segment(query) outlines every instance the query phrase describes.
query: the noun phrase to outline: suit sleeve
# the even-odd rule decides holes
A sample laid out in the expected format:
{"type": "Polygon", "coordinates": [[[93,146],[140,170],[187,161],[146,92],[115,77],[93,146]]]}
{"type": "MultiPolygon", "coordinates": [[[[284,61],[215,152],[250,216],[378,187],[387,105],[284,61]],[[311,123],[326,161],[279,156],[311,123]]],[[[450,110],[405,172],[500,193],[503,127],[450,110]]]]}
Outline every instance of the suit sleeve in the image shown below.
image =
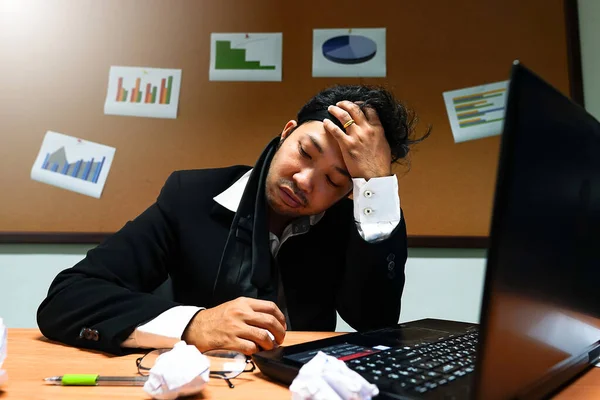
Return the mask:
{"type": "Polygon", "coordinates": [[[407,258],[407,239],[405,222],[402,214],[399,222],[387,238],[374,242],[368,242],[363,239],[354,225],[350,229],[348,244],[346,250],[345,265],[341,273],[342,278],[336,290],[336,308],[342,318],[351,326],[358,331],[370,330],[394,325],[398,323],[400,314],[401,298],[405,281],[404,269],[407,258]]]}
{"type": "Polygon", "coordinates": [[[180,304],[150,293],[167,279],[169,268],[176,258],[177,246],[177,220],[174,214],[177,210],[179,195],[179,175],[175,172],[168,179],[155,203],[96,248],[89,251],[84,259],[73,267],[60,272],[50,286],[47,296],[38,308],[37,321],[41,332],[50,339],[74,346],[98,350],[118,355],[129,352],[120,345],[139,324],[149,321],[163,312],[180,304]]]}

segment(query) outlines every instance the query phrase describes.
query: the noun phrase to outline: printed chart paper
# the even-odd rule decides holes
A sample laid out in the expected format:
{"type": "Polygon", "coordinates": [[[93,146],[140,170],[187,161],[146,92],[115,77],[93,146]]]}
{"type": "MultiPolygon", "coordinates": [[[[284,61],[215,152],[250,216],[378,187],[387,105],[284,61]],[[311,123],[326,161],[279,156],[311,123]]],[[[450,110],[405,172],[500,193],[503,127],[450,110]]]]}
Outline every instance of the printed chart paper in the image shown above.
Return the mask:
{"type": "Polygon", "coordinates": [[[31,179],[93,197],[100,198],[115,154],[115,148],[92,142],[55,132],[48,131],[45,136],[39,153],[31,170],[31,179]]]}
{"type": "Polygon", "coordinates": [[[360,29],[351,29],[314,29],[313,34],[313,54],[312,77],[386,77],[386,28],[360,29]]]}
{"type": "Polygon", "coordinates": [[[209,76],[209,81],[282,81],[282,33],[211,33],[211,46],[209,76]]]}
{"type": "Polygon", "coordinates": [[[503,125],[508,88],[508,81],[503,81],[467,88],[444,92],[443,96],[455,142],[457,143],[501,134],[503,125]]]}
{"type": "Polygon", "coordinates": [[[110,69],[108,86],[104,109],[104,114],[116,115],[175,119],[177,114],[182,71],[178,69],[167,69],[113,66],[110,69]]]}

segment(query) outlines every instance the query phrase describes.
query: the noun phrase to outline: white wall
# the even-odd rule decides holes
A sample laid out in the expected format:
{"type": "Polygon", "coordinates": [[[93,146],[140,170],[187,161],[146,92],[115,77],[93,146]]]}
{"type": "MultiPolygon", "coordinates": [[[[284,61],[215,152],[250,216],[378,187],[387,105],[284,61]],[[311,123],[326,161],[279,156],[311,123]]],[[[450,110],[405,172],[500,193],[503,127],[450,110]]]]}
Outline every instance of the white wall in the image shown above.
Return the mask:
{"type": "Polygon", "coordinates": [[[599,23],[600,19],[600,0],[578,0],[580,27],[580,35],[582,59],[582,64],[584,91],[584,98],[586,109],[600,121],[600,27],[599,23]]]}
{"type": "MultiPolygon", "coordinates": [[[[407,282],[404,293],[401,320],[406,321],[420,318],[433,317],[475,322],[479,317],[479,307],[484,268],[485,254],[480,250],[410,249],[406,272],[407,282]]],[[[58,272],[73,265],[85,256],[86,251],[92,246],[80,245],[0,245],[0,315],[8,327],[36,327],[35,317],[37,308],[44,297],[51,282],[58,272]]],[[[339,318],[337,330],[346,331],[351,329],[339,318]]]]}
{"type": "Polygon", "coordinates": [[[0,245],[0,315],[8,327],[21,327],[25,328],[38,327],[35,319],[37,307],[45,296],[52,280],[58,272],[73,265],[84,257],[89,246],[81,245],[0,245]]]}
{"type": "MultiPolygon", "coordinates": [[[[485,267],[486,255],[484,250],[466,249],[409,249],[409,256],[406,266],[406,283],[403,294],[400,321],[402,322],[425,318],[447,319],[468,322],[478,322],[481,302],[485,267]]],[[[338,317],[337,331],[351,331],[352,329],[338,317]]]]}

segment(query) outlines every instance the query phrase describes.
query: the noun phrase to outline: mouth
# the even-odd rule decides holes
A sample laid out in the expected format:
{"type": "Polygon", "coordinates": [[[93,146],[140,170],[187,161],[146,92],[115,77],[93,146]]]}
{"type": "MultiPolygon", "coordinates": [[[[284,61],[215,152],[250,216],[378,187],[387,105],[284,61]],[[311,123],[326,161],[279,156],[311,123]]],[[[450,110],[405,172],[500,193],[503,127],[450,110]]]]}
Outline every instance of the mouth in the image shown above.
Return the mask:
{"type": "Polygon", "coordinates": [[[290,207],[293,208],[298,208],[302,206],[303,204],[301,200],[289,189],[285,187],[280,187],[280,191],[281,197],[284,203],[290,207]]]}

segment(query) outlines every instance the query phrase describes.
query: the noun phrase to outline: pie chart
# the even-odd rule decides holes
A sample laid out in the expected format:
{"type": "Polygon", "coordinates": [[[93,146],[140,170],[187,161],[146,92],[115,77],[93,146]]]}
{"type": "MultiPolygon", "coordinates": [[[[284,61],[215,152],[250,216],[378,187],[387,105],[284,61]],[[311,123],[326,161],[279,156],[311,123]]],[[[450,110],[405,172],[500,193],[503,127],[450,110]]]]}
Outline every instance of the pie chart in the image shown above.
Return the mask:
{"type": "Polygon", "coordinates": [[[325,58],[335,63],[344,64],[359,64],[370,60],[376,55],[377,47],[376,42],[367,37],[358,35],[341,35],[329,39],[324,42],[322,46],[322,51],[325,58]]]}

